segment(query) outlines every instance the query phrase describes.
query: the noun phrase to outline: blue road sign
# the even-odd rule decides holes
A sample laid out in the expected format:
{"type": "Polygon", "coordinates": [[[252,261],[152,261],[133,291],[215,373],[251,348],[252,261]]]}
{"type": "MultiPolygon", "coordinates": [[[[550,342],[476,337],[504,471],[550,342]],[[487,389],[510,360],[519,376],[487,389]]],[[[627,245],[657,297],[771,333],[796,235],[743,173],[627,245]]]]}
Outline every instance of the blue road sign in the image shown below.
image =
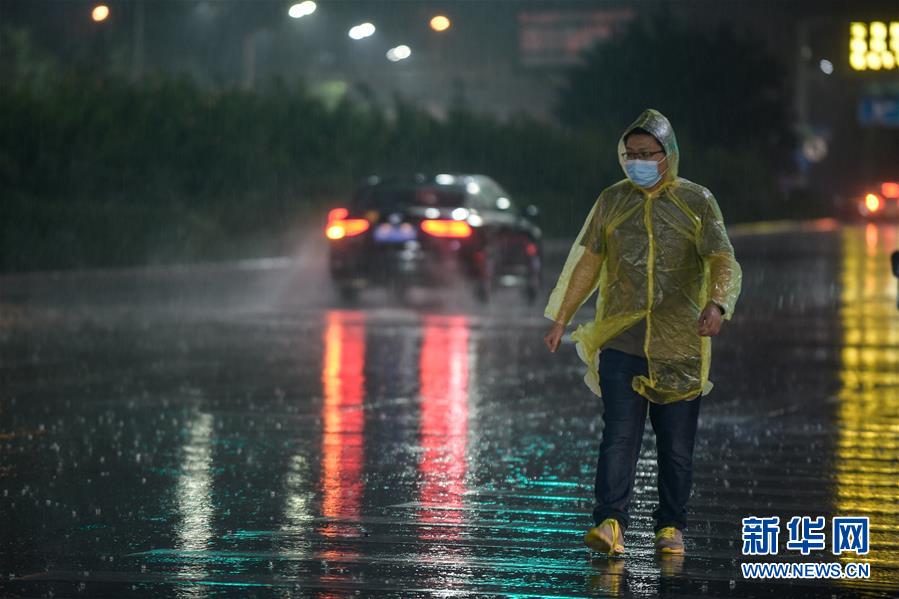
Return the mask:
{"type": "Polygon", "coordinates": [[[876,126],[899,127],[899,96],[869,96],[860,98],[858,109],[858,118],[860,124],[870,126],[876,126]]]}

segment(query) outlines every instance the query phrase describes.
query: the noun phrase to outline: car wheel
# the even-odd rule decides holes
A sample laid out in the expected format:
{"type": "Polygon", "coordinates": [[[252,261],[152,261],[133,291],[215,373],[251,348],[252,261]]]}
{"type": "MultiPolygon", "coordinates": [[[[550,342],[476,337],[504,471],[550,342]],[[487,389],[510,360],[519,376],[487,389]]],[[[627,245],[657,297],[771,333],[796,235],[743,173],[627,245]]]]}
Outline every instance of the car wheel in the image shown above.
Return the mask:
{"type": "Polygon", "coordinates": [[[533,305],[536,301],[539,294],[539,285],[530,282],[524,286],[524,296],[526,301],[528,305],[533,305]]]}
{"type": "Polygon", "coordinates": [[[489,302],[492,291],[489,281],[483,279],[479,279],[474,286],[474,294],[477,301],[483,304],[485,304],[489,302]]]}
{"type": "Polygon", "coordinates": [[[533,305],[536,301],[539,295],[542,283],[542,271],[540,257],[535,255],[530,261],[530,267],[528,277],[524,287],[524,294],[526,301],[529,305],[533,305]]]}
{"type": "Polygon", "coordinates": [[[482,260],[475,279],[474,290],[475,298],[481,303],[488,303],[493,292],[495,265],[495,259],[492,251],[488,250],[482,254],[482,260]]]}

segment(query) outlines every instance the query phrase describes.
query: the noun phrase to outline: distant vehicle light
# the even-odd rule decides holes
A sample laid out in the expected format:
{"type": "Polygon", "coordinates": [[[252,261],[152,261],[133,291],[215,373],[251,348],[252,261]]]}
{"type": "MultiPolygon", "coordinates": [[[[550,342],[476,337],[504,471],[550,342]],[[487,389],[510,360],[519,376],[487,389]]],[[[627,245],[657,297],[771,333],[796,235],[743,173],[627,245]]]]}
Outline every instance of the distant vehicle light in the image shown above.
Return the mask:
{"type": "Polygon", "coordinates": [[[364,219],[348,219],[335,222],[329,225],[326,230],[326,236],[330,239],[335,240],[343,238],[356,236],[364,232],[369,229],[370,225],[368,221],[364,219]]]}
{"type": "Polygon", "coordinates": [[[472,232],[470,225],[464,221],[440,219],[422,221],[421,227],[424,232],[436,237],[449,238],[466,238],[471,236],[472,232]]]}
{"type": "Polygon", "coordinates": [[[329,211],[328,218],[328,222],[344,219],[348,214],[348,210],[345,208],[335,208],[329,211]]]}
{"type": "Polygon", "coordinates": [[[501,197],[496,199],[496,205],[498,209],[503,210],[510,208],[511,202],[507,197],[501,197]]]}
{"type": "Polygon", "coordinates": [[[529,242],[526,247],[526,251],[527,255],[533,257],[537,255],[538,254],[538,250],[537,245],[532,242],[529,242]]]}
{"type": "Polygon", "coordinates": [[[888,198],[895,199],[899,198],[899,182],[884,182],[881,187],[881,191],[883,196],[888,198]]]}
{"type": "Polygon", "coordinates": [[[425,208],[425,217],[430,219],[434,219],[439,218],[440,214],[440,210],[432,207],[425,208]]]}
{"type": "Polygon", "coordinates": [[[871,212],[875,212],[879,209],[881,205],[881,200],[876,194],[870,193],[865,196],[865,205],[867,209],[871,212]]]}
{"type": "Polygon", "coordinates": [[[455,176],[448,174],[439,174],[434,178],[438,184],[444,185],[448,185],[452,184],[455,180],[455,176]]]}
{"type": "Polygon", "coordinates": [[[328,221],[325,232],[327,238],[333,240],[356,236],[364,232],[369,229],[370,225],[369,220],[359,218],[347,219],[348,211],[346,208],[335,208],[330,211],[328,217],[328,221]]]}

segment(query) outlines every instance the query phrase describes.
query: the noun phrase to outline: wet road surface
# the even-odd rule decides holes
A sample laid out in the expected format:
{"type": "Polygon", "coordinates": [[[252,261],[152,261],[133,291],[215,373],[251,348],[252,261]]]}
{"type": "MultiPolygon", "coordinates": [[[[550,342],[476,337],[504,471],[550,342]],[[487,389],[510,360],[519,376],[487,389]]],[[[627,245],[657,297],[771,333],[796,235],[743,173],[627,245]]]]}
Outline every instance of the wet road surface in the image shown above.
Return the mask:
{"type": "MultiPolygon", "coordinates": [[[[745,231],[733,239],[746,278],[735,315],[716,340],[711,378],[716,386],[701,408],[686,558],[660,559],[652,553],[651,513],[656,501],[654,436],[647,425],[624,558],[592,555],[580,542],[590,522],[593,473],[601,430],[601,402],[582,384],[582,367],[568,339],[554,356],[544,349],[542,303],[530,308],[510,289],[482,308],[461,291],[414,293],[408,306],[396,306],[376,292],[349,308],[334,301],[320,266],[325,254],[317,241],[302,244],[295,259],[188,268],[0,277],[0,596],[286,597],[573,596],[896,597],[899,585],[899,313],[887,254],[899,245],[896,225],[823,227],[745,231]],[[829,547],[806,556],[785,549],[787,519],[796,514],[832,516],[869,516],[871,553],[832,555],[829,547]],[[864,580],[745,580],[741,562],[868,562],[871,578],[864,580]],[[742,557],[741,518],[752,515],[782,518],[778,556],[742,557]]],[[[545,297],[555,279],[562,255],[548,256],[545,297]]],[[[590,301],[577,320],[591,318],[590,301]]]]}

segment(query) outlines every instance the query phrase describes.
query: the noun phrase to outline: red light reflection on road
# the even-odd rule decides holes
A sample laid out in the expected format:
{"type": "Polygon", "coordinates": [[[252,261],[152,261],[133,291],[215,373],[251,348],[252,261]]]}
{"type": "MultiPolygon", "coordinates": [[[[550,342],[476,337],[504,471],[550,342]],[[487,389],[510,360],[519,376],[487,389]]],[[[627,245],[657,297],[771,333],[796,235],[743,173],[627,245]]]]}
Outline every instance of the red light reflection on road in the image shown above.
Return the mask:
{"type": "MultiPolygon", "coordinates": [[[[423,523],[462,523],[464,519],[462,499],[466,490],[465,481],[467,466],[466,456],[468,427],[469,341],[468,320],[463,316],[427,316],[424,320],[424,336],[420,359],[420,441],[423,452],[419,464],[421,481],[419,521],[423,523]]],[[[458,538],[459,530],[443,526],[422,538],[458,538]]]]}
{"type": "MultiPolygon", "coordinates": [[[[364,313],[334,310],[328,312],[324,340],[324,353],[322,379],[324,400],[322,410],[323,431],[322,443],[321,486],[323,496],[321,509],[323,517],[353,521],[359,518],[364,487],[362,476],[364,461],[364,419],[363,402],[364,394],[365,328],[364,313]]],[[[357,533],[355,527],[330,522],[320,531],[323,535],[333,537],[357,533]]]]}

